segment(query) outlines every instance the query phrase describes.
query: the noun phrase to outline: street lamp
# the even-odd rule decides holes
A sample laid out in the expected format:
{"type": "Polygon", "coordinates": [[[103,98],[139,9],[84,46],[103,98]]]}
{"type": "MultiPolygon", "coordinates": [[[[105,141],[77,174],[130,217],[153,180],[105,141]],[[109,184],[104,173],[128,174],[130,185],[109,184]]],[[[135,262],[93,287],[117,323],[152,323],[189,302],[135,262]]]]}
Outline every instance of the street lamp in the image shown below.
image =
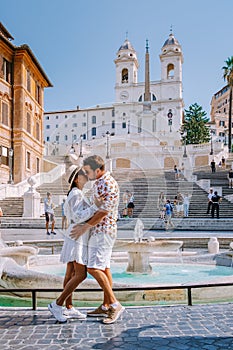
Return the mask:
{"type": "Polygon", "coordinates": [[[110,157],[109,141],[110,132],[108,131],[106,132],[107,140],[107,146],[106,155],[106,159],[109,159],[110,157]]]}
{"type": "Polygon", "coordinates": [[[13,183],[13,154],[14,152],[12,148],[10,148],[9,151],[9,179],[8,183],[11,184],[13,183]]]}
{"type": "Polygon", "coordinates": [[[80,138],[80,150],[79,157],[82,158],[83,157],[82,148],[83,135],[81,133],[80,138]]]}
{"type": "Polygon", "coordinates": [[[184,149],[183,158],[187,158],[186,146],[186,142],[187,132],[185,131],[183,132],[184,142],[184,149]]]}
{"type": "Polygon", "coordinates": [[[72,148],[74,148],[73,144],[74,140],[74,133],[73,135],[74,129],[71,130],[72,134],[72,148]]]}
{"type": "Polygon", "coordinates": [[[224,146],[228,145],[227,144],[227,128],[225,125],[224,129],[225,133],[224,131],[224,146]]]}
{"type": "Polygon", "coordinates": [[[212,130],[210,130],[210,143],[211,147],[210,151],[210,155],[213,155],[213,143],[212,134],[212,130]]]}
{"type": "Polygon", "coordinates": [[[57,138],[57,154],[61,153],[59,151],[59,144],[60,136],[60,132],[58,132],[57,135],[56,140],[57,138]]]}

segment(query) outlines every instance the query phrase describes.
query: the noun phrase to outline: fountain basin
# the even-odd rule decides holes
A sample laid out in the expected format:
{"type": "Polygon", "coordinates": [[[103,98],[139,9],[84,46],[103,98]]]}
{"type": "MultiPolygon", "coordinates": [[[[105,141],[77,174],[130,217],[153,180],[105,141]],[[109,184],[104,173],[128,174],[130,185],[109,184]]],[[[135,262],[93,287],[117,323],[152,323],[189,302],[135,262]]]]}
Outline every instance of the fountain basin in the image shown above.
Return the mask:
{"type": "Polygon", "coordinates": [[[35,247],[25,246],[19,246],[15,247],[8,247],[0,248],[0,257],[4,258],[11,258],[18,264],[23,266],[26,265],[27,267],[29,257],[33,256],[38,254],[39,249],[35,247]]]}
{"type": "Polygon", "coordinates": [[[152,268],[150,264],[150,259],[151,253],[158,252],[162,252],[177,251],[177,255],[184,242],[180,241],[160,240],[152,241],[138,241],[140,242],[131,241],[117,240],[114,246],[113,251],[119,251],[117,252],[128,251],[128,265],[126,269],[127,272],[138,273],[152,273],[152,268]]]}
{"type": "Polygon", "coordinates": [[[121,240],[116,240],[116,241],[114,245],[113,251],[117,251],[140,252],[147,252],[145,253],[154,252],[162,252],[175,251],[179,250],[182,246],[183,245],[183,241],[162,240],[158,240],[152,241],[143,240],[140,242],[121,240]]]}

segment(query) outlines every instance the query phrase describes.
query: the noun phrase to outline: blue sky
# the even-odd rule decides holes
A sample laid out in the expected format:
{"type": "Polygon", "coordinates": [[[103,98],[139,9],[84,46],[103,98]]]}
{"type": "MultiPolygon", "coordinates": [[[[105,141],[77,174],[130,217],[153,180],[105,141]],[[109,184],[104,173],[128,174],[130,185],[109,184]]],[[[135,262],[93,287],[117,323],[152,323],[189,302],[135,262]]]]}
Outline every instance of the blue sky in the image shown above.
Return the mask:
{"type": "Polygon", "coordinates": [[[150,0],[16,0],[7,1],[0,0],[0,20],[16,40],[12,41],[15,45],[28,44],[34,53],[54,87],[45,90],[45,111],[75,109],[78,104],[82,108],[114,102],[115,69],[114,58],[128,31],[128,37],[137,52],[140,67],[138,77],[140,81],[144,81],[144,64],[145,42],[148,37],[150,49],[150,64],[151,80],[160,80],[160,65],[159,56],[161,48],[169,34],[171,24],[175,36],[181,44],[184,56],[183,73],[183,94],[186,109],[190,104],[198,102],[209,115],[211,96],[225,85],[222,76],[222,67],[226,59],[233,54],[233,29],[232,22],[233,0],[168,0],[164,1],[150,0]]]}

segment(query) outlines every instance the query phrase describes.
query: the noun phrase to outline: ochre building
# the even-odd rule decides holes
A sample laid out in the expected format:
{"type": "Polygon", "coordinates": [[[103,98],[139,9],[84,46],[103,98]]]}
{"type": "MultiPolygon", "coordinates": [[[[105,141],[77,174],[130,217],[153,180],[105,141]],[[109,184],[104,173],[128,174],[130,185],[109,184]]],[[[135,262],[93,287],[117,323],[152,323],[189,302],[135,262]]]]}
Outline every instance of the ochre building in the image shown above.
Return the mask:
{"type": "Polygon", "coordinates": [[[42,171],[43,145],[43,118],[44,88],[53,86],[28,45],[15,46],[12,42],[13,38],[4,26],[0,22],[0,161],[0,183],[18,183],[37,173],[42,171]]]}

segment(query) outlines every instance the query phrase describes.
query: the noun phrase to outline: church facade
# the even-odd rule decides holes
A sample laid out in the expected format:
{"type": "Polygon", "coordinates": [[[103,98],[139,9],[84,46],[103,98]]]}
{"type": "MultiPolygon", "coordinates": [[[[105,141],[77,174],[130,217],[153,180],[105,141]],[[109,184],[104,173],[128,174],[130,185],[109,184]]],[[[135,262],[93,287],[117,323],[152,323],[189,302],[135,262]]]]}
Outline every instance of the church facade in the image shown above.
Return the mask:
{"type": "Polygon", "coordinates": [[[49,153],[62,153],[67,152],[70,147],[78,151],[81,142],[85,150],[85,145],[91,147],[92,144],[102,144],[106,133],[110,135],[111,143],[114,149],[114,144],[120,143],[126,136],[135,142],[145,138],[155,145],[165,147],[173,147],[180,144],[180,127],[182,123],[184,103],[182,93],[182,73],[183,55],[181,45],[171,32],[161,49],[160,58],[161,79],[158,81],[152,81],[150,75],[150,60],[148,42],[146,43],[145,64],[145,81],[141,82],[138,81],[139,64],[136,51],[130,41],[127,38],[116,53],[115,64],[116,79],[115,82],[115,102],[108,106],[103,106],[99,105],[95,108],[81,109],[78,107],[74,110],[46,112],[44,114],[44,138],[49,153]]]}

